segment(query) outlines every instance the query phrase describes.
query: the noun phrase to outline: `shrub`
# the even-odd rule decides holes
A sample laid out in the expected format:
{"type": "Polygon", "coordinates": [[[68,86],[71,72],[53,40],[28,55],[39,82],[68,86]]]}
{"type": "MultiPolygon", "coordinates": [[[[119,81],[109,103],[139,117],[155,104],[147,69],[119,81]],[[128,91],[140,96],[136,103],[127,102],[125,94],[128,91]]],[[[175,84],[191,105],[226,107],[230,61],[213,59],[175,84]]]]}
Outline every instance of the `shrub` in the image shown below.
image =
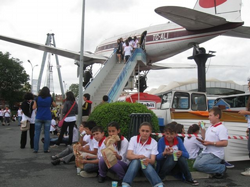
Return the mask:
{"type": "Polygon", "coordinates": [[[120,124],[121,132],[121,134],[127,137],[128,133],[128,130],[131,119],[130,118],[130,114],[133,113],[150,113],[151,115],[151,123],[153,127],[153,132],[159,132],[159,130],[158,119],[154,113],[145,106],[139,103],[116,102],[114,102],[114,103],[104,104],[102,104],[98,105],[90,115],[88,120],[92,120],[96,122],[98,126],[99,125],[103,127],[105,132],[107,132],[107,126],[110,122],[115,121],[120,124]]]}

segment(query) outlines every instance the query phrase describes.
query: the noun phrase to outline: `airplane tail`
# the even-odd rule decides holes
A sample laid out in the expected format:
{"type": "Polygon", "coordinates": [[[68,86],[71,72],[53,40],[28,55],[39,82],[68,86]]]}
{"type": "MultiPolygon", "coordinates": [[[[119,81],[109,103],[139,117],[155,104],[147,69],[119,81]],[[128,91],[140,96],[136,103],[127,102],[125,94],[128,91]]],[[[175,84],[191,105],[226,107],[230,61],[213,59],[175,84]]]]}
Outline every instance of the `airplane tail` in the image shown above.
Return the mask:
{"type": "Polygon", "coordinates": [[[241,10],[242,0],[197,0],[194,10],[195,10],[210,14],[224,18],[228,21],[231,22],[242,22],[241,15],[241,10]]]}

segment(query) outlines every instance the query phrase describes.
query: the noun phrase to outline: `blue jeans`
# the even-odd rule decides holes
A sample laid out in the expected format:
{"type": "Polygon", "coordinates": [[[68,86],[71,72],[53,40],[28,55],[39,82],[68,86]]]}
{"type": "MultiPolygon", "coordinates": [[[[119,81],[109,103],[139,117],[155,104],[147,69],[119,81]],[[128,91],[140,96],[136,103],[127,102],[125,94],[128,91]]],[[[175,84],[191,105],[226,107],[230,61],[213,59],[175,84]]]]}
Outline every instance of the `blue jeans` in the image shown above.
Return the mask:
{"type": "Polygon", "coordinates": [[[178,161],[174,161],[173,156],[174,155],[168,155],[162,162],[158,162],[157,164],[161,163],[159,174],[159,177],[162,179],[164,179],[166,175],[173,174],[171,173],[177,165],[178,167],[178,171],[182,173],[187,181],[192,181],[192,177],[188,167],[187,160],[182,156],[178,158],[178,161]]]}
{"type": "Polygon", "coordinates": [[[224,172],[226,168],[224,164],[221,164],[222,159],[210,153],[201,153],[196,159],[193,166],[196,170],[210,174],[214,174],[216,173],[220,174],[224,172]]]}
{"type": "Polygon", "coordinates": [[[86,164],[84,164],[84,166],[83,170],[89,173],[99,172],[98,171],[98,164],[88,163],[86,164]]]}
{"type": "Polygon", "coordinates": [[[34,146],[34,151],[38,151],[39,149],[39,142],[41,130],[42,125],[44,125],[44,151],[48,151],[48,150],[50,143],[50,132],[51,120],[42,120],[36,119],[35,122],[35,129],[34,146]]]}
{"type": "MultiPolygon", "coordinates": [[[[132,160],[125,175],[123,179],[123,181],[122,185],[125,186],[131,186],[134,178],[135,178],[138,172],[141,168],[141,161],[138,159],[134,160],[132,160]]],[[[144,174],[151,184],[152,186],[156,187],[163,184],[160,178],[156,172],[154,168],[151,164],[147,164],[149,165],[145,168],[147,169],[142,169],[142,170],[144,174]]]]}
{"type": "Polygon", "coordinates": [[[17,118],[18,122],[18,126],[20,126],[20,121],[21,123],[22,116],[18,116],[17,118]]]}

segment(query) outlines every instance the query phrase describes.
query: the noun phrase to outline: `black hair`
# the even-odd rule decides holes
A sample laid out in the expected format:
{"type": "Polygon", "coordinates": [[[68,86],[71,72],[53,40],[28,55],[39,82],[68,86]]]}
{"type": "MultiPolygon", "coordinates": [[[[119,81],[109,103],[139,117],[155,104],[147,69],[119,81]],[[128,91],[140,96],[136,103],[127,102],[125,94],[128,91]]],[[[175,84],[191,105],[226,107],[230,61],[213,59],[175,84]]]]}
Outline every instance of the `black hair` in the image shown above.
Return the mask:
{"type": "Polygon", "coordinates": [[[87,100],[90,100],[90,94],[87,93],[83,95],[87,100]]]}
{"type": "Polygon", "coordinates": [[[73,93],[73,92],[70,91],[66,93],[66,100],[74,102],[75,101],[75,97],[73,93]]]}
{"type": "Polygon", "coordinates": [[[185,127],[181,124],[176,123],[178,124],[175,125],[176,131],[176,133],[182,133],[182,129],[185,127]]]}
{"type": "Polygon", "coordinates": [[[49,88],[47,87],[43,87],[39,94],[39,96],[43,98],[50,97],[51,97],[49,88]]]}
{"type": "Polygon", "coordinates": [[[103,101],[106,102],[108,102],[109,98],[107,95],[104,95],[103,97],[103,101]]]}
{"type": "Polygon", "coordinates": [[[164,132],[167,132],[174,133],[172,132],[176,133],[176,127],[175,123],[171,123],[167,124],[164,128],[164,132]]]}
{"type": "Polygon", "coordinates": [[[26,92],[28,93],[25,93],[24,98],[24,100],[33,100],[34,99],[34,95],[30,92],[26,92]]]}
{"type": "Polygon", "coordinates": [[[104,131],[102,127],[100,126],[96,126],[90,131],[93,133],[98,132],[103,133],[104,131]]]}
{"type": "Polygon", "coordinates": [[[139,129],[143,126],[149,126],[152,132],[152,127],[151,123],[147,122],[142,122],[139,127],[139,129]]]}
{"type": "Polygon", "coordinates": [[[90,128],[89,129],[91,132],[93,128],[97,126],[96,123],[97,122],[92,121],[89,121],[85,122],[85,123],[84,127],[86,128],[90,128]]]}
{"type": "MultiPolygon", "coordinates": [[[[189,134],[193,134],[198,131],[199,131],[199,126],[196,124],[192,124],[188,129],[187,133],[189,134]]],[[[191,137],[188,137],[189,140],[191,137]]]]}
{"type": "MultiPolygon", "coordinates": [[[[112,122],[108,124],[108,127],[114,127],[118,130],[120,130],[120,125],[116,122],[112,122]]],[[[117,142],[117,148],[119,152],[121,148],[121,134],[119,132],[118,135],[120,139],[120,141],[117,142]]]]}

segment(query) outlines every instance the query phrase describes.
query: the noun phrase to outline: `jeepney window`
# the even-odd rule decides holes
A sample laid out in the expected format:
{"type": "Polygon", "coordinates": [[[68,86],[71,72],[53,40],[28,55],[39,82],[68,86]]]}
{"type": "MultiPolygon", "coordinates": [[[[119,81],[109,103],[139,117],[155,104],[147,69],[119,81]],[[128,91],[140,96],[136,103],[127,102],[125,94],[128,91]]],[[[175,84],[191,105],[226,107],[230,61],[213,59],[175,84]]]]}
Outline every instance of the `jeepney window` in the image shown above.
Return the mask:
{"type": "Polygon", "coordinates": [[[189,97],[189,93],[175,92],[173,99],[173,101],[172,108],[179,109],[189,109],[189,102],[190,98],[189,97]]]}
{"type": "Polygon", "coordinates": [[[167,93],[162,96],[162,102],[161,109],[169,109],[171,105],[172,96],[172,92],[168,93],[167,93]]]}
{"type": "Polygon", "coordinates": [[[207,110],[206,97],[204,94],[192,94],[191,99],[191,109],[195,111],[205,111],[207,110]]]}

